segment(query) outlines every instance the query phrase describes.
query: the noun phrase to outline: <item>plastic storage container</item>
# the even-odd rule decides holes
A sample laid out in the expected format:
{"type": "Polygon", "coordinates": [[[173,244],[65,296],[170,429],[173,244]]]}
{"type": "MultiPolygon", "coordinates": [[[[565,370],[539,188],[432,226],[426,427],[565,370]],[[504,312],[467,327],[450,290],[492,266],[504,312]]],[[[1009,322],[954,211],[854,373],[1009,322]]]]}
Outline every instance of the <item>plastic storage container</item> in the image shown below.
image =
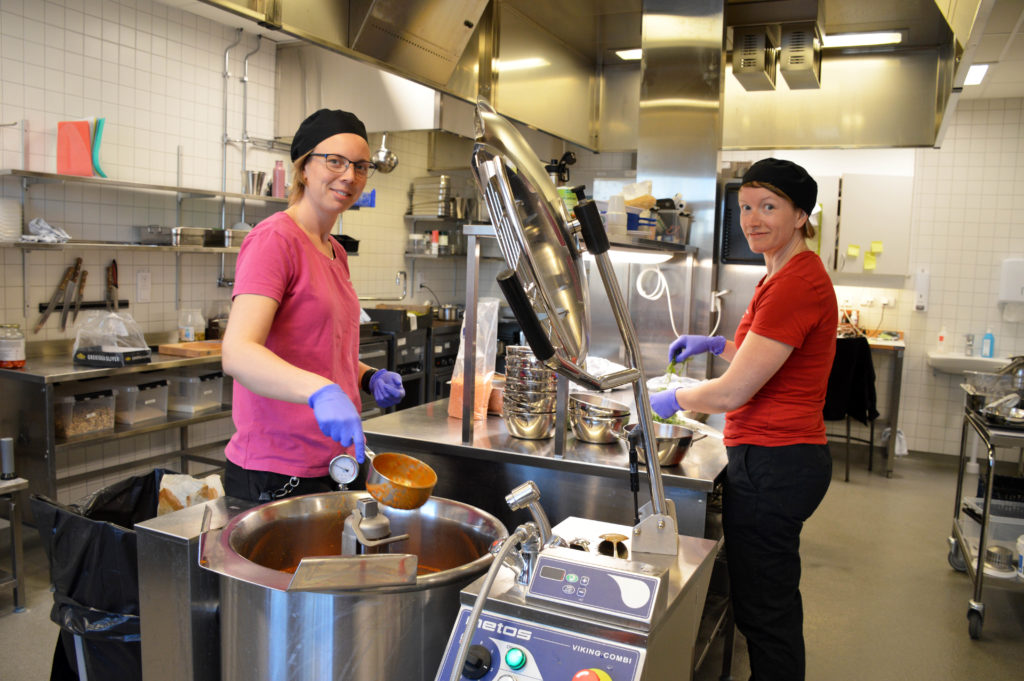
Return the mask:
{"type": "Polygon", "coordinates": [[[115,420],[115,401],[112,389],[78,384],[72,384],[66,387],[57,386],[54,402],[54,423],[55,433],[58,438],[67,438],[114,429],[115,420]]]}
{"type": "Polygon", "coordinates": [[[184,368],[168,375],[168,410],[193,414],[220,408],[222,404],[223,384],[223,375],[221,371],[208,368],[184,368]]]}
{"type": "Polygon", "coordinates": [[[144,382],[122,384],[116,387],[115,398],[115,419],[117,423],[130,425],[162,418],[166,418],[168,401],[168,380],[164,378],[156,379],[149,379],[144,382]]]}

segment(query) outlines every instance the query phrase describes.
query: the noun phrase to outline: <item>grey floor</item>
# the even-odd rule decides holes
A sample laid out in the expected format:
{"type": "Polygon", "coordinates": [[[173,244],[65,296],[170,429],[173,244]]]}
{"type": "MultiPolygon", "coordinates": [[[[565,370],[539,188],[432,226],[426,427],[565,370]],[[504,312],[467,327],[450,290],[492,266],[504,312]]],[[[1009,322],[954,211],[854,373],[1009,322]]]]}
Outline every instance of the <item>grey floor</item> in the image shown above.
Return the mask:
{"type": "MultiPolygon", "coordinates": [[[[869,472],[856,460],[849,484],[843,482],[841,459],[837,459],[834,481],[821,507],[804,527],[802,549],[808,679],[836,681],[895,680],[962,681],[969,678],[988,680],[1019,678],[1024,664],[1024,583],[1010,589],[993,587],[989,579],[983,597],[987,612],[981,641],[968,636],[966,613],[971,587],[968,577],[949,568],[946,539],[950,532],[955,486],[954,459],[913,455],[899,459],[893,479],[869,472]]],[[[45,559],[36,531],[26,527],[26,559],[29,570],[27,611],[14,614],[11,592],[0,593],[0,677],[5,681],[38,681],[48,679],[57,628],[48,618],[51,603],[45,559]]],[[[738,635],[733,666],[734,678],[741,681],[749,676],[744,640],[738,635]]],[[[721,651],[717,646],[696,678],[703,681],[718,679],[721,651]]],[[[0,541],[0,566],[9,564],[6,539],[0,541]]]]}

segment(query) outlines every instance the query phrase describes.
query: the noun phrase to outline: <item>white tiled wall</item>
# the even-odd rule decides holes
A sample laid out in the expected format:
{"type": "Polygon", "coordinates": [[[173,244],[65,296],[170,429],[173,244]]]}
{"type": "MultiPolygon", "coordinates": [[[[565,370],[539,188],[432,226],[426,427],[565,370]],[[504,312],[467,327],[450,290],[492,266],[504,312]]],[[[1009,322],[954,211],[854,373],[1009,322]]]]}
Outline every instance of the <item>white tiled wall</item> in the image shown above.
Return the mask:
{"type": "MultiPolygon", "coordinates": [[[[26,120],[27,165],[17,128],[0,128],[0,157],[2,168],[56,172],[56,122],[98,116],[107,118],[99,164],[112,180],[220,190],[223,176],[228,191],[241,191],[241,148],[236,142],[227,146],[227,172],[222,174],[224,52],[237,36],[232,21],[243,28],[240,45],[230,50],[227,106],[228,136],[242,137],[243,57],[258,47],[253,25],[226,16],[223,25],[150,0],[0,0],[0,123],[26,120]]],[[[207,315],[230,301],[230,289],[215,285],[222,268],[221,255],[154,253],[133,249],[76,248],[26,251],[0,247],[3,268],[0,308],[2,320],[30,327],[38,317],[38,304],[48,300],[65,267],[81,256],[89,273],[84,300],[103,300],[103,270],[112,258],[119,264],[120,298],[130,301],[128,310],[146,333],[174,330],[179,308],[199,308],[207,315]],[[148,270],[152,284],[152,301],[139,304],[135,290],[136,272],[148,270]]],[[[175,193],[102,188],[60,183],[30,186],[25,203],[26,218],[42,218],[67,230],[75,240],[132,241],[134,225],[221,226],[221,205],[218,199],[184,199],[179,217],[175,193]]],[[[410,266],[403,256],[407,230],[403,220],[410,179],[426,174],[426,133],[401,133],[388,135],[388,144],[401,158],[396,172],[371,178],[367,190],[376,189],[376,208],[349,212],[343,220],[342,231],[360,240],[359,255],[350,260],[357,289],[364,296],[397,297],[401,291],[394,283],[396,272],[410,266]]],[[[246,132],[252,137],[273,138],[275,44],[264,38],[248,63],[246,132]]],[[[57,464],[72,474],[114,462],[122,463],[178,448],[177,430],[64,452],[57,464]]],[[[192,444],[226,438],[232,430],[229,419],[190,428],[192,444]]],[[[61,489],[61,499],[67,501],[136,471],[122,471],[61,489]]],[[[246,167],[270,172],[276,159],[288,161],[286,154],[248,147],[246,167]]],[[[28,340],[73,338],[73,329],[62,332],[52,317],[43,330],[28,340]]],[[[246,221],[253,225],[279,205],[246,204],[246,221]]],[[[0,179],[0,197],[19,199],[22,193],[18,179],[0,179]]],[[[229,227],[242,217],[238,201],[227,202],[224,223],[229,227]]],[[[234,255],[228,255],[223,265],[226,276],[233,275],[234,255]]],[[[380,135],[370,135],[371,149],[380,144],[380,135]]],[[[353,95],[353,110],[358,113],[358,96],[353,95]]]]}

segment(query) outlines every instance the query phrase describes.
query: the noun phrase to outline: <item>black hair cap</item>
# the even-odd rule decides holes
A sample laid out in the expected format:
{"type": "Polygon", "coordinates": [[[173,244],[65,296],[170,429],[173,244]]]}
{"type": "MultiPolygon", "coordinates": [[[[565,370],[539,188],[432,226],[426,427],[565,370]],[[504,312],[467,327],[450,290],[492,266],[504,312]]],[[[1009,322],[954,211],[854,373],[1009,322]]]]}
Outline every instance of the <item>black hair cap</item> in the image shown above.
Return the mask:
{"type": "Polygon", "coordinates": [[[292,162],[311,151],[322,141],[337,134],[348,133],[357,135],[368,141],[366,130],[361,120],[353,113],[341,110],[333,110],[324,108],[313,113],[302,122],[294,136],[291,146],[290,154],[292,162]]]}
{"type": "Polygon", "coordinates": [[[794,205],[810,215],[816,203],[817,193],[817,184],[804,168],[790,161],[771,158],[766,158],[754,163],[742,177],[742,184],[747,184],[753,182],[761,182],[769,184],[784,192],[792,201],[794,205]]]}

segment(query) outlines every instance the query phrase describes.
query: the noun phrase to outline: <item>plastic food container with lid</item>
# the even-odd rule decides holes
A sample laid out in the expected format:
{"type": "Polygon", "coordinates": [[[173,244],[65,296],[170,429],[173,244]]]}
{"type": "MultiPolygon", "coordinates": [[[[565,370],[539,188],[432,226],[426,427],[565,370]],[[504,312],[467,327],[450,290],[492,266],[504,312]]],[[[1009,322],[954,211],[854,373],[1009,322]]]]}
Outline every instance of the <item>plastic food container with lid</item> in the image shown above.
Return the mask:
{"type": "Polygon", "coordinates": [[[97,386],[85,386],[78,384],[72,384],[66,387],[58,385],[54,399],[54,428],[56,436],[60,438],[67,438],[114,429],[115,421],[115,403],[113,390],[109,388],[97,389],[97,386]]]}
{"type": "Polygon", "coordinates": [[[167,374],[168,386],[168,410],[192,414],[220,408],[222,404],[223,388],[223,373],[219,370],[206,367],[186,367],[167,374]]]}

